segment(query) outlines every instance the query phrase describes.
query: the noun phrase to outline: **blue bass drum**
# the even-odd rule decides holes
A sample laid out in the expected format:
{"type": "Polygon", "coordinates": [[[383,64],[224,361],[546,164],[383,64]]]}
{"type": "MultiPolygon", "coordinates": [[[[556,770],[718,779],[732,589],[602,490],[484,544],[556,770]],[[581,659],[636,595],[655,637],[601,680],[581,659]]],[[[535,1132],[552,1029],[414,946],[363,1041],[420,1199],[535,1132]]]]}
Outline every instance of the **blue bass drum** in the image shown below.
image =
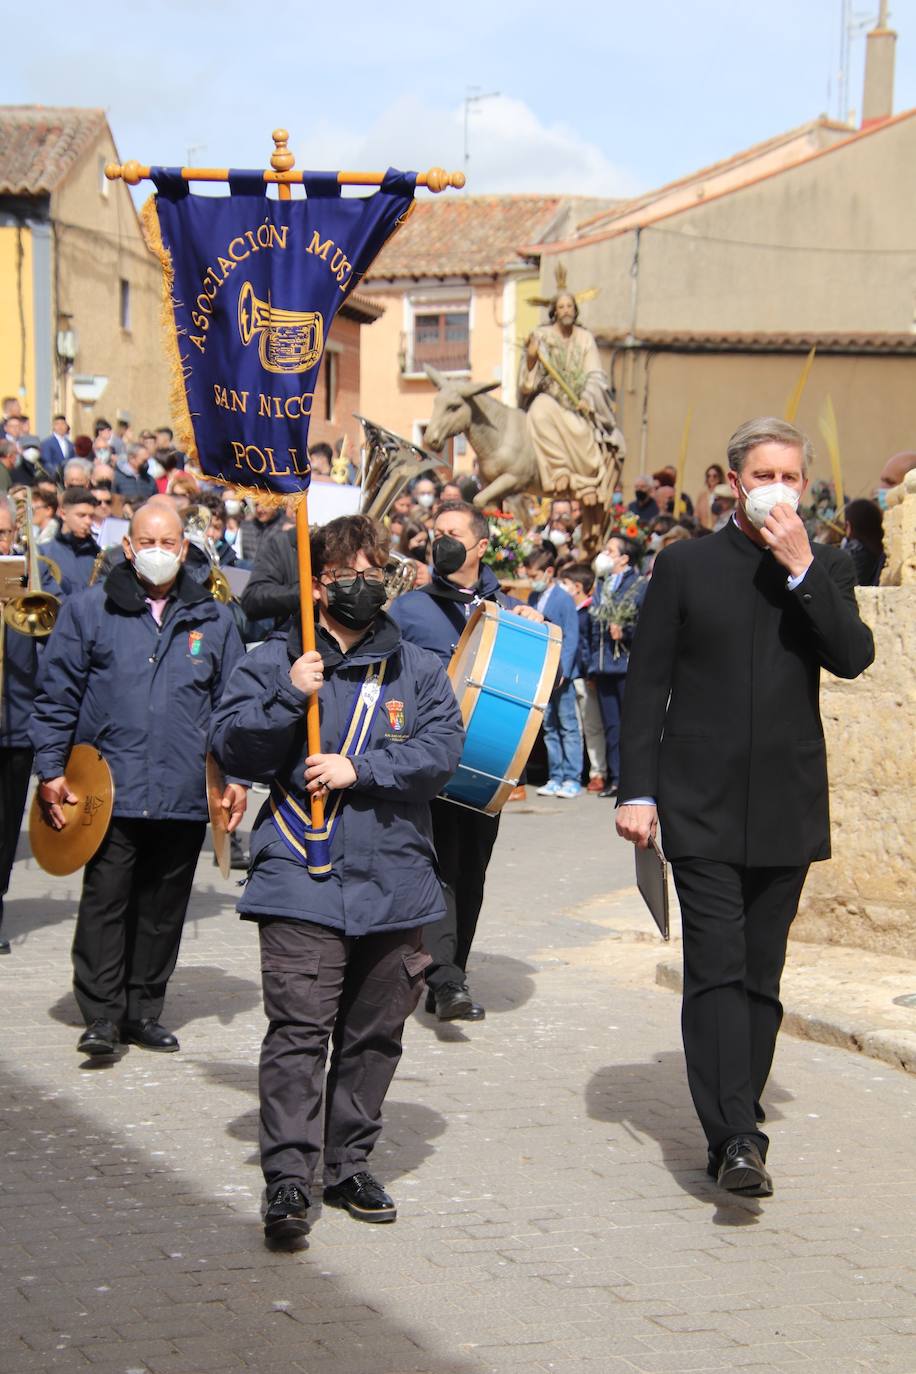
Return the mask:
{"type": "Polygon", "coordinates": [[[447,670],[461,710],[466,731],[466,742],[459,767],[442,792],[444,798],[490,815],[497,815],[521,776],[538,733],[557,676],[563,632],[554,624],[534,622],[484,601],[470,617],[447,670]]]}

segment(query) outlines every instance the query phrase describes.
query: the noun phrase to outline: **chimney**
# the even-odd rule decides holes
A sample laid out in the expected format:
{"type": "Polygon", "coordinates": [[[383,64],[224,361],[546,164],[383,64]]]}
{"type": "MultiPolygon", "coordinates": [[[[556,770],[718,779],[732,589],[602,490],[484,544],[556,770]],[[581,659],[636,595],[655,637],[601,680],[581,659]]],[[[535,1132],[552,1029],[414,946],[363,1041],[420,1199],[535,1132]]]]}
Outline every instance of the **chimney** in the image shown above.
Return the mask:
{"type": "Polygon", "coordinates": [[[896,33],[887,26],[887,0],[880,0],[880,11],[876,26],[867,33],[862,121],[860,126],[864,129],[878,124],[892,116],[896,33]]]}

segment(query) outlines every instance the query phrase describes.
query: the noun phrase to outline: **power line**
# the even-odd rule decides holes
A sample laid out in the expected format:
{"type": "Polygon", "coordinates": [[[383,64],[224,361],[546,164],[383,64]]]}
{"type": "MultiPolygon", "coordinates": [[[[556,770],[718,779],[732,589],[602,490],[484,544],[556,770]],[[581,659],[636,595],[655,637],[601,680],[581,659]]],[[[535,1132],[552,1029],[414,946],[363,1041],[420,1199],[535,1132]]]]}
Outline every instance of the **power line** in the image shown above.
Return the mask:
{"type": "Polygon", "coordinates": [[[702,242],[735,247],[742,247],[775,251],[843,255],[856,254],[872,256],[901,256],[916,257],[916,245],[912,248],[873,248],[845,246],[831,246],[822,244],[810,245],[734,239],[661,228],[653,225],[642,226],[643,235],[650,232],[691,242],[702,242]]]}

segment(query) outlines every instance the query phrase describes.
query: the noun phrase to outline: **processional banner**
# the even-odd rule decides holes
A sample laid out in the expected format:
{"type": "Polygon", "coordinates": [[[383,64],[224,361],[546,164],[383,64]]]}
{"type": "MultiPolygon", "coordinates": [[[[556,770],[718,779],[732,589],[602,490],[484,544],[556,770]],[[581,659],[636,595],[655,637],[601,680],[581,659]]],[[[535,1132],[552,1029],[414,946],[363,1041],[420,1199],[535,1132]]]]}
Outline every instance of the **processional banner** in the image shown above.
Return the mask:
{"type": "Polygon", "coordinates": [[[305,199],[269,200],[261,174],[229,174],[229,196],[193,195],[177,169],[151,168],[156,192],[142,212],[148,237],[164,268],[163,319],[173,374],[172,407],[179,439],[206,477],[235,486],[254,488],[281,496],[305,490],[309,484],[308,434],[319,370],[333,318],[413,204],[416,174],[388,170],[378,191],[363,197],[341,197],[336,173],[304,174],[305,199]]]}

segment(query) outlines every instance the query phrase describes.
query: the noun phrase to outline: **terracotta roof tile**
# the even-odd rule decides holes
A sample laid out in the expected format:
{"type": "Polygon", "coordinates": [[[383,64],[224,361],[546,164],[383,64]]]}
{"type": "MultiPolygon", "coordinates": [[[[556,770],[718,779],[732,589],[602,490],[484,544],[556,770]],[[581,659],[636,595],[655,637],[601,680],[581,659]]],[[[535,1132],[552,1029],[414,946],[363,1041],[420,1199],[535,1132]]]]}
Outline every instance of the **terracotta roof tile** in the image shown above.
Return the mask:
{"type": "Polygon", "coordinates": [[[620,330],[603,330],[599,327],[594,331],[598,342],[608,347],[617,347],[627,344],[632,347],[677,352],[778,352],[801,353],[816,347],[821,353],[916,354],[916,333],[868,333],[760,332],[756,333],[726,332],[649,331],[641,333],[635,340],[620,330]]]}
{"type": "Polygon", "coordinates": [[[66,176],[106,121],[105,111],[98,109],[59,108],[36,106],[0,106],[0,195],[42,195],[51,193],[66,176]]]}
{"type": "Polygon", "coordinates": [[[518,246],[523,243],[535,243],[547,230],[565,198],[558,196],[467,196],[448,193],[434,200],[417,199],[412,215],[379,254],[365,280],[367,284],[386,279],[498,274],[519,257],[518,246]]]}

